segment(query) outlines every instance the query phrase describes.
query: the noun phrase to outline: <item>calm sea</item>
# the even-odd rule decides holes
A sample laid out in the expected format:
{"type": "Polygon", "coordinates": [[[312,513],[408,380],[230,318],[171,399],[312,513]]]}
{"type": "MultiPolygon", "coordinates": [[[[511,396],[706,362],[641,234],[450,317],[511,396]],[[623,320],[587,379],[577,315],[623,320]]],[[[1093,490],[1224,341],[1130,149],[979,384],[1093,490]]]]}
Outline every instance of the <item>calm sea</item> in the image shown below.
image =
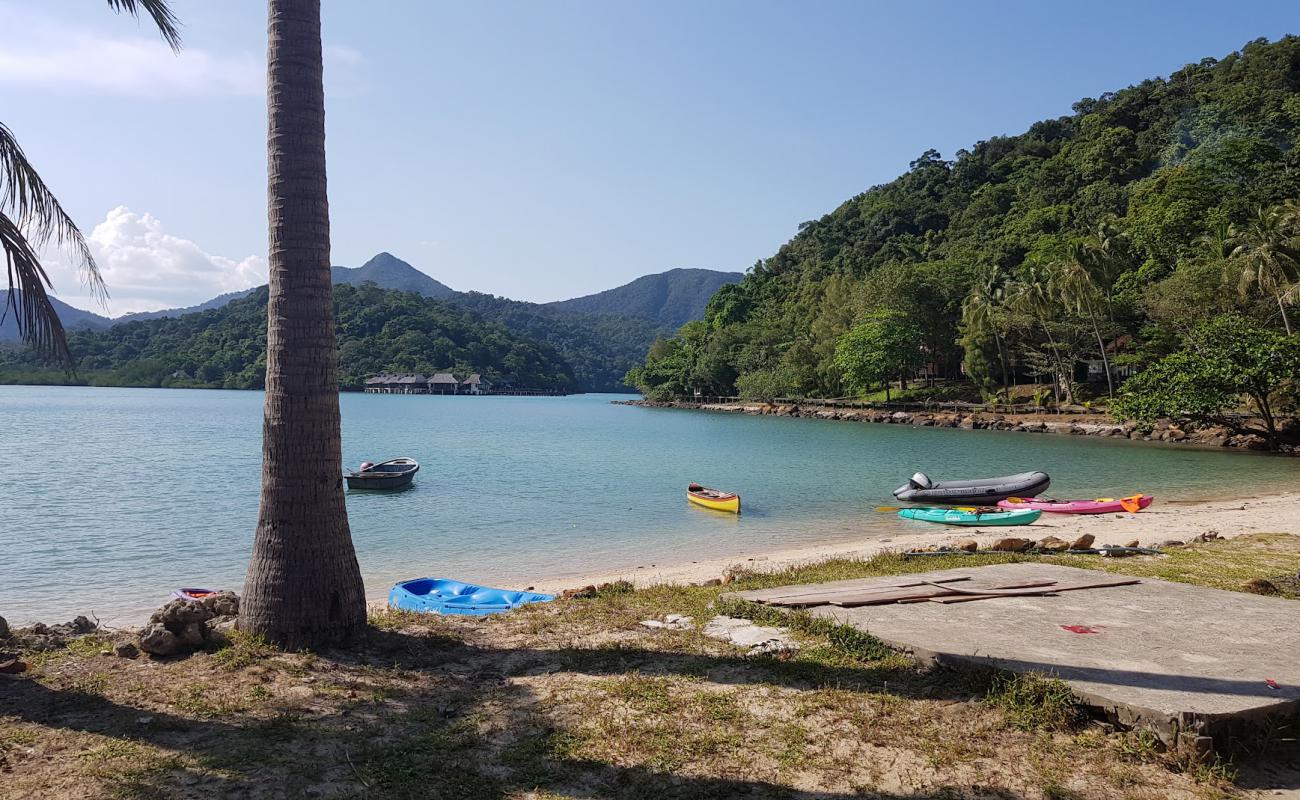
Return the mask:
{"type": "MultiPolygon", "coordinates": [[[[537,579],[886,536],[907,524],[872,507],[892,500],[889,492],[919,468],[934,476],[983,476],[1043,468],[1053,475],[1052,495],[1089,497],[1145,491],[1173,499],[1258,491],[1300,482],[1300,460],[1069,437],[900,427],[612,406],[610,394],[556,398],[376,396],[346,393],[342,399],[345,464],[409,455],[423,464],[413,489],[396,494],[350,493],[347,501],[353,534],[370,595],[381,597],[395,580],[430,575],[521,587],[537,579]],[[691,480],[743,492],[744,513],[740,518],[692,508],[682,495],[691,480]]],[[[13,623],[54,622],[92,611],[108,624],[137,622],[179,585],[240,588],[251,544],[258,503],[262,396],[259,392],[0,386],[0,443],[5,481],[0,519],[0,613],[13,623]]]]}

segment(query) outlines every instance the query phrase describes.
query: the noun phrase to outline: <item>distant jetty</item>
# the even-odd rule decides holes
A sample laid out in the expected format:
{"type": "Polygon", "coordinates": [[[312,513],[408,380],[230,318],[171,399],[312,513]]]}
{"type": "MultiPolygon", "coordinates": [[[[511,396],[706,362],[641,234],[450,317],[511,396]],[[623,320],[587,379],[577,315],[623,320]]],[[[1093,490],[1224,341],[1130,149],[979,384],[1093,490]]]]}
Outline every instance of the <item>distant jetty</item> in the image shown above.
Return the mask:
{"type": "Polygon", "coordinates": [[[568,392],[535,388],[501,385],[495,386],[477,373],[473,373],[463,380],[459,379],[450,371],[442,371],[427,375],[411,373],[395,374],[380,374],[368,377],[362,391],[373,394],[436,395],[468,395],[475,396],[492,395],[523,396],[566,396],[568,392]]]}

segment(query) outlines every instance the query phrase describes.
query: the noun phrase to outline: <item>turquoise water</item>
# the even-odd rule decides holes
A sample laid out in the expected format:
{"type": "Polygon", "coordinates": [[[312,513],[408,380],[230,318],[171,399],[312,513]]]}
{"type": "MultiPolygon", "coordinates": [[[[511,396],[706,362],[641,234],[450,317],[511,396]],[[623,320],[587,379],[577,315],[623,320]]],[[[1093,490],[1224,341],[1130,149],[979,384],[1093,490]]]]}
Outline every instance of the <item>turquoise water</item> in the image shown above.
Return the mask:
{"type": "MultiPolygon", "coordinates": [[[[879,537],[917,526],[872,510],[917,468],[936,477],[994,475],[1041,468],[1053,474],[1053,495],[1114,496],[1142,490],[1169,498],[1219,496],[1236,490],[1263,491],[1300,481],[1300,460],[1060,436],[926,429],[615,406],[609,394],[557,398],[382,396],[347,394],[342,397],[345,464],[409,454],[423,464],[413,489],[395,494],[349,493],[347,509],[369,594],[380,598],[397,579],[434,575],[523,587],[531,580],[879,537]],[[739,518],[690,507],[683,490],[691,480],[743,492],[745,513],[739,518]]],[[[4,508],[0,518],[0,613],[12,622],[57,621],[92,611],[108,624],[136,622],[179,585],[240,587],[257,514],[262,396],[258,392],[0,386],[0,443],[3,447],[4,508]]]]}

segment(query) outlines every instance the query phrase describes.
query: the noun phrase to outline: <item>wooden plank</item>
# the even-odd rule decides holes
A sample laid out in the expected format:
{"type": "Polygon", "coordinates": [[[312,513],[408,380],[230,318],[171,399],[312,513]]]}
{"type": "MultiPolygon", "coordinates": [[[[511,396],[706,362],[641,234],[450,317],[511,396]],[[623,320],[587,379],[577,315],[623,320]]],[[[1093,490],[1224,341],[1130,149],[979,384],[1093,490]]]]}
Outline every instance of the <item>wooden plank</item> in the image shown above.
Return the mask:
{"type": "MultiPolygon", "coordinates": [[[[1134,585],[1140,583],[1140,579],[1128,579],[1110,582],[1070,586],[1058,586],[1043,590],[1038,596],[1052,596],[1060,592],[1099,588],[1106,588],[1118,586],[1134,585]]],[[[972,601],[1002,596],[1034,596],[1033,594],[1019,595],[993,594],[965,595],[950,595],[945,596],[939,595],[929,598],[930,601],[947,604],[972,601]]]]}
{"type": "MultiPolygon", "coordinates": [[[[898,602],[909,602],[956,595],[962,591],[958,588],[933,584],[926,590],[922,588],[912,589],[901,589],[894,593],[873,595],[859,595],[829,599],[826,604],[847,608],[874,605],[880,605],[898,602]]],[[[1036,589],[1053,586],[1056,581],[1038,581],[995,587],[1001,590],[1036,589]]]]}
{"type": "MultiPolygon", "coordinates": [[[[928,583],[923,581],[873,586],[841,586],[831,589],[825,589],[784,594],[775,594],[770,596],[754,598],[754,602],[765,604],[787,604],[787,601],[797,601],[807,598],[813,598],[851,592],[859,593],[876,592],[886,592],[901,588],[919,587],[928,583]]],[[[944,584],[970,580],[970,576],[960,576],[932,582],[944,584]]]]}

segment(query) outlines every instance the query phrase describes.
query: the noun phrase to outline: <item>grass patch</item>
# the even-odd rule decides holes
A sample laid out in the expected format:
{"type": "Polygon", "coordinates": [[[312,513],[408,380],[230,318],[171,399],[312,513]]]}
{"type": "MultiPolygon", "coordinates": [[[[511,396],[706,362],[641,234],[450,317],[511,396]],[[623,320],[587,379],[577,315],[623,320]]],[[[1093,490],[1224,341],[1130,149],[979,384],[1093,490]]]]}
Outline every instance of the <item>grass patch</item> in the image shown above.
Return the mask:
{"type": "Polygon", "coordinates": [[[988,692],[985,697],[986,703],[1003,710],[1014,727],[1025,731],[1039,730],[1056,731],[1070,728],[1082,719],[1082,711],[1068,685],[1059,679],[1033,673],[1021,674],[1000,673],[994,675],[988,692]]]}
{"type": "Polygon", "coordinates": [[[782,626],[806,635],[822,637],[839,652],[847,656],[865,661],[886,659],[897,654],[877,638],[856,628],[815,616],[804,610],[789,611],[765,605],[732,599],[718,601],[718,612],[730,616],[748,619],[762,625],[782,626]]]}
{"type": "Polygon", "coordinates": [[[229,633],[230,644],[213,654],[213,661],[219,666],[228,670],[239,670],[276,655],[279,651],[261,635],[247,633],[232,629],[229,633]]]}
{"type": "MultiPolygon", "coordinates": [[[[1276,533],[1260,533],[1201,543],[1186,547],[1167,549],[1164,556],[1121,559],[1105,559],[1083,556],[1065,556],[1054,559],[1053,563],[1184,583],[1232,591],[1245,591],[1246,584],[1254,579],[1267,579],[1282,575],[1300,575],[1300,536],[1276,533]]],[[[1300,599],[1294,583],[1279,582],[1282,595],[1294,599],[1300,599]]]]}
{"type": "Polygon", "coordinates": [[[70,639],[66,644],[67,650],[77,657],[84,658],[90,658],[101,654],[103,650],[111,649],[113,642],[97,633],[70,639]]]}

